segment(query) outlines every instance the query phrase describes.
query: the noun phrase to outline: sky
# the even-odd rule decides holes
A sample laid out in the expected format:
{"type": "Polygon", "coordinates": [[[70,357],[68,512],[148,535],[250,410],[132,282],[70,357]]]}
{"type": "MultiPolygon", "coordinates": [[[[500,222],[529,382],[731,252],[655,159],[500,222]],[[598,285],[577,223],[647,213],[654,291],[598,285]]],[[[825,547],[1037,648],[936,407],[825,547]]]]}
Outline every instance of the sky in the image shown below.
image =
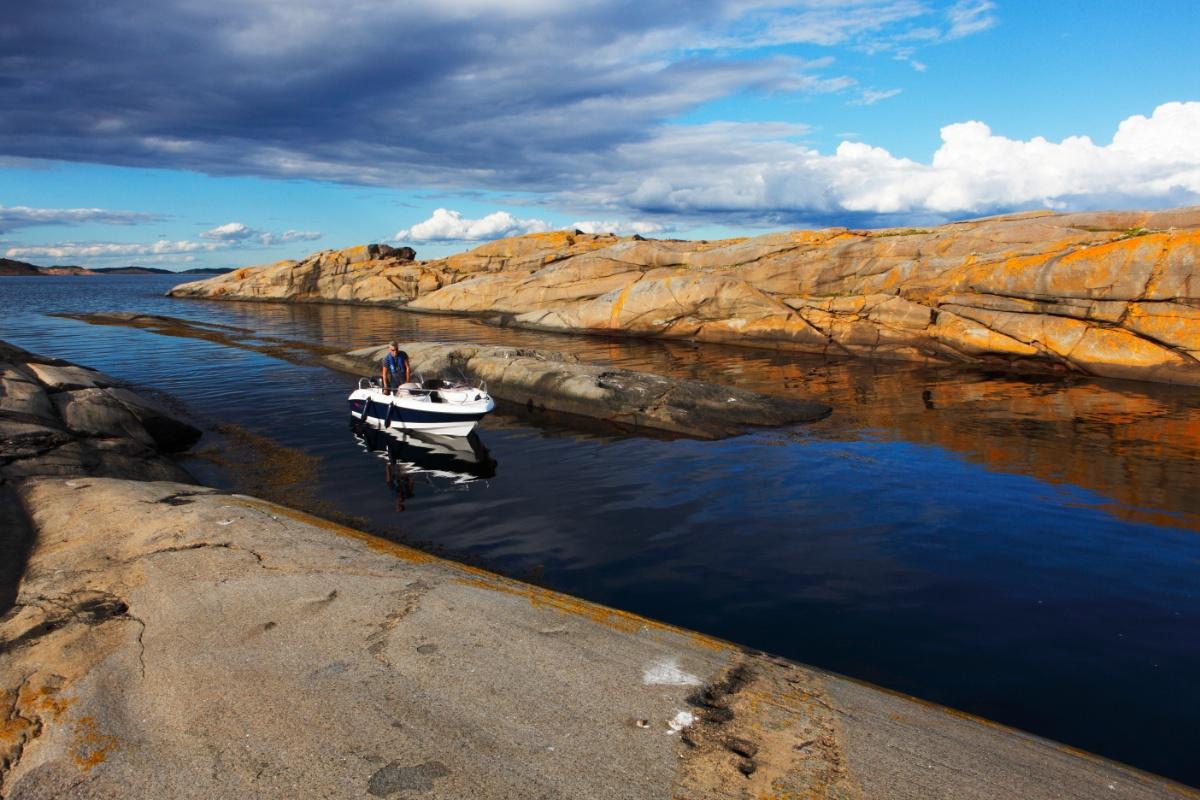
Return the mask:
{"type": "Polygon", "coordinates": [[[956,0],[697,0],[685,3],[662,0],[349,0],[159,0],[46,0],[12,4],[0,18],[0,255],[41,265],[219,267],[264,263],[367,242],[413,246],[423,259],[460,251],[501,236],[565,228],[671,238],[723,238],[789,228],[919,226],[1009,211],[1156,208],[1200,204],[1200,8],[1191,2],[956,0]]]}

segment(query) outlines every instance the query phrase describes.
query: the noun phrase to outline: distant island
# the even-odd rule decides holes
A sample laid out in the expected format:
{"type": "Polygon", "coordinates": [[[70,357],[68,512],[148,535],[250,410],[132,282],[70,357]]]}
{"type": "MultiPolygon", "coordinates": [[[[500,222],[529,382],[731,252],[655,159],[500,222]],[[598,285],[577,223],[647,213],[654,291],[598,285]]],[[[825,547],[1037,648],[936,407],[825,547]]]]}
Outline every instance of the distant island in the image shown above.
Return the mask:
{"type": "Polygon", "coordinates": [[[136,266],[101,268],[88,268],[76,265],[57,265],[45,267],[7,258],[0,258],[0,277],[23,276],[99,275],[136,275],[167,274],[190,275],[218,275],[232,271],[232,268],[195,268],[178,271],[150,267],[136,266]]]}

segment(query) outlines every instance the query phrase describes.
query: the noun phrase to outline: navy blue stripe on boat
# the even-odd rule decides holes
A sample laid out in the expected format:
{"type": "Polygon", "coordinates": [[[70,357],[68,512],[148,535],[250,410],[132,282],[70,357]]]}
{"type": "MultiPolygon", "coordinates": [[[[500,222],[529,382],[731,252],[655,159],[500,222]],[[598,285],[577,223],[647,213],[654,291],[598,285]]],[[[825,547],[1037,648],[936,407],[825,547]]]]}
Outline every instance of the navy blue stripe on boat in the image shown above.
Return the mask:
{"type": "MultiPolygon", "coordinates": [[[[486,413],[468,414],[451,413],[417,410],[394,406],[392,411],[391,422],[428,423],[439,422],[478,421],[484,417],[486,413]]],[[[367,417],[381,421],[386,413],[386,404],[371,402],[367,417]]],[[[350,401],[350,408],[353,413],[360,414],[362,409],[361,401],[350,401]]]]}

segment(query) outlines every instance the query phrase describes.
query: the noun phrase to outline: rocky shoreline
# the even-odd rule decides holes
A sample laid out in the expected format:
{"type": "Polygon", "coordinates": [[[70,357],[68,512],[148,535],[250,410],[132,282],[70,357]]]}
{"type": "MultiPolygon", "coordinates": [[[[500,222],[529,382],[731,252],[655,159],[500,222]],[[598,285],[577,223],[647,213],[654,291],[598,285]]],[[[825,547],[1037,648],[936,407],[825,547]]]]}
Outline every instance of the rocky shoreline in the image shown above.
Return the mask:
{"type": "Polygon", "coordinates": [[[854,798],[1114,798],[1199,797],[1193,790],[1028,735],[718,640],[474,569],[254,498],[156,477],[195,429],[98,372],[6,347],[0,420],[4,426],[1,510],[6,530],[27,529],[34,543],[12,608],[0,618],[0,797],[24,800],[55,797],[506,797],[719,798],[787,796],[854,798]],[[71,443],[124,457],[84,457],[71,443]],[[54,435],[30,439],[31,418],[54,435]],[[66,410],[97,395],[86,415],[66,410]]]}
{"type": "Polygon", "coordinates": [[[221,277],[176,286],[169,294],[189,298],[378,304],[413,311],[486,316],[498,324],[560,332],[676,338],[834,355],[893,359],[1200,385],[1200,207],[1155,212],[1029,213],[979,219],[925,229],[797,231],[713,242],[654,240],[567,232],[529,235],[491,242],[464,254],[418,262],[410,249],[373,245],[317,253],[302,260],[240,269],[221,277]]]}

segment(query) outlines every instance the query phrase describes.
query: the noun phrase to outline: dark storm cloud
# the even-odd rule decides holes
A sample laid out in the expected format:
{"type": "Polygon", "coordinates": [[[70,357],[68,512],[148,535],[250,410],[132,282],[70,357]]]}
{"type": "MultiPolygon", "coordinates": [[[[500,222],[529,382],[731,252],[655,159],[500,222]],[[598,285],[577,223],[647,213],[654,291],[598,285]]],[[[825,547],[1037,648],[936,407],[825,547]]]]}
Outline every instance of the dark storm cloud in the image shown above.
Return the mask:
{"type": "Polygon", "coordinates": [[[0,25],[0,155],[190,169],[213,173],[315,178],[398,186],[463,185],[532,189],[561,188],[585,180],[578,161],[649,136],[656,124],[711,99],[745,89],[815,91],[846,86],[846,80],[820,76],[795,58],[730,58],[695,49],[707,33],[697,21],[742,20],[755,3],[618,2],[563,4],[546,2],[390,3],[280,3],[174,0],[158,3],[53,1],[10,4],[0,25]]]}

